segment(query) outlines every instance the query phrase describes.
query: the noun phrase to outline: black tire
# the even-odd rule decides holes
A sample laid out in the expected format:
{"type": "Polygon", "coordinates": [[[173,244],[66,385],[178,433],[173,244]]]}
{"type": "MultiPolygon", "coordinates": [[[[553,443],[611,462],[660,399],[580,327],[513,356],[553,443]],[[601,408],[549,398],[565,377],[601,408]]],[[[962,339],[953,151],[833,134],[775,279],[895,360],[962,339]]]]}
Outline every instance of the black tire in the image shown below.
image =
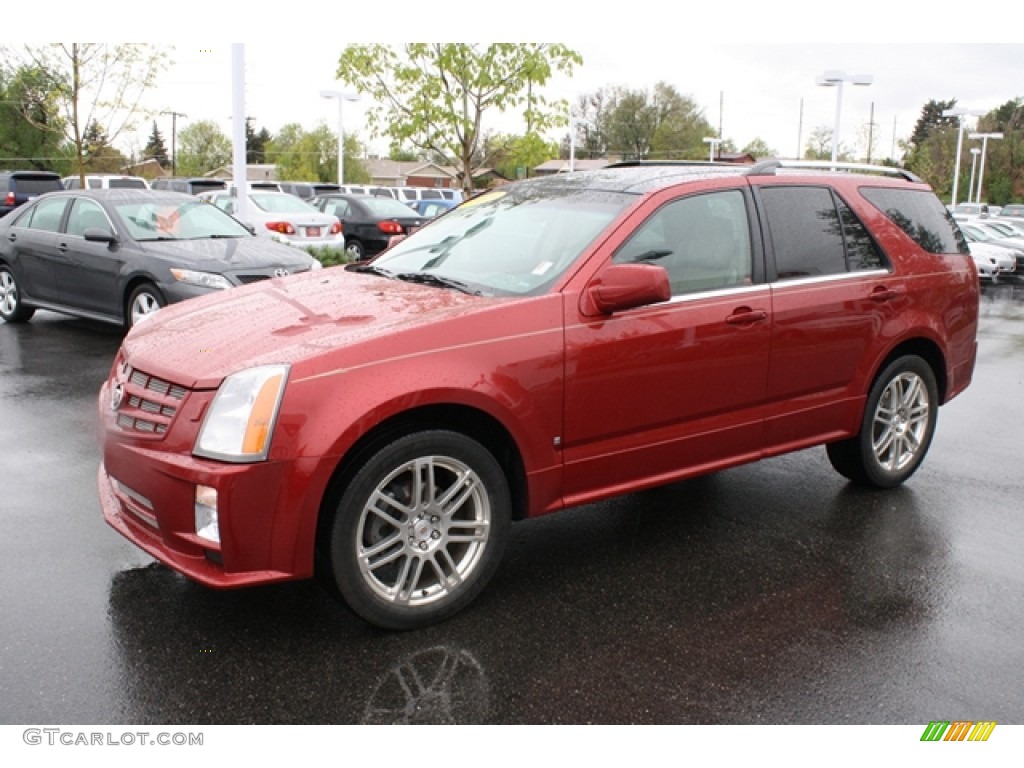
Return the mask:
{"type": "Polygon", "coordinates": [[[131,293],[125,307],[125,327],[129,329],[145,316],[153,313],[167,304],[166,300],[158,288],[150,283],[144,283],[137,286],[131,293]]]}
{"type": "Polygon", "coordinates": [[[851,438],[827,445],[827,454],[832,465],[841,475],[858,484],[879,488],[892,488],[905,482],[918,468],[926,455],[935,430],[939,401],[935,376],[930,366],[921,357],[906,355],[891,362],[876,379],[868,396],[859,434],[851,438]]]}
{"type": "Polygon", "coordinates": [[[35,314],[35,308],[27,306],[22,302],[20,289],[13,272],[7,265],[0,265],[0,316],[6,323],[22,323],[28,321],[35,314]]]}
{"type": "Polygon", "coordinates": [[[345,246],[345,250],[348,256],[352,261],[357,262],[366,259],[366,253],[364,245],[358,239],[346,239],[345,246]]]}
{"type": "Polygon", "coordinates": [[[426,626],[449,618],[474,600],[497,569],[506,542],[511,516],[509,487],[501,467],[488,450],[469,437],[449,431],[433,430],[402,436],[376,453],[357,471],[342,495],[329,530],[327,579],[349,607],[368,622],[382,628],[404,630],[426,626]]]}

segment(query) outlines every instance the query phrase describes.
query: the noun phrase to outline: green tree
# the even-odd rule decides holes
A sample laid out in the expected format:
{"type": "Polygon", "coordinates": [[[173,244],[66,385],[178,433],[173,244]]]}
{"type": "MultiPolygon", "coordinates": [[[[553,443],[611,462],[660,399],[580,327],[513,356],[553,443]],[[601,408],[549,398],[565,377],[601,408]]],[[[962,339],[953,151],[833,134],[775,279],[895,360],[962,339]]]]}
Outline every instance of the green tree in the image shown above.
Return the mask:
{"type": "Polygon", "coordinates": [[[87,148],[87,132],[92,125],[98,125],[106,147],[110,147],[122,133],[134,129],[138,117],[151,114],[141,106],[144,94],[154,87],[158,75],[170,59],[165,49],[145,44],[55,43],[39,46],[26,46],[17,58],[46,73],[51,83],[63,119],[57,123],[36,124],[41,130],[57,131],[74,146],[75,170],[84,175],[88,153],[95,155],[102,149],[94,145],[87,148]]]}
{"type": "MultiPolygon", "coordinates": [[[[285,126],[266,144],[266,161],[276,164],[278,177],[282,180],[333,182],[337,180],[337,136],[323,123],[308,133],[297,122],[285,126]]],[[[356,136],[349,134],[344,137],[344,169],[346,182],[363,183],[370,181],[369,175],[360,159],[364,153],[361,143],[356,136]]]]}
{"type": "Polygon", "coordinates": [[[406,44],[399,49],[378,44],[346,46],[341,55],[336,77],[381,105],[367,114],[372,136],[385,135],[400,146],[410,144],[426,152],[438,153],[459,169],[464,191],[471,191],[473,172],[484,159],[482,125],[485,114],[521,109],[528,134],[541,134],[566,123],[567,103],[547,101],[540,90],[557,70],[570,75],[576,65],[582,64],[582,56],[561,44],[406,44]]]}
{"type": "Polygon", "coordinates": [[[493,168],[505,178],[514,179],[528,176],[533,168],[547,161],[561,156],[558,143],[543,139],[535,134],[517,135],[499,134],[487,137],[485,165],[493,168]]]}
{"type": "Polygon", "coordinates": [[[819,126],[812,130],[807,140],[805,147],[803,159],[808,160],[831,160],[832,131],[829,127],[819,126]]]}
{"type": "Polygon", "coordinates": [[[213,121],[196,121],[180,131],[177,138],[178,148],[176,163],[178,173],[183,176],[199,176],[230,163],[232,158],[232,145],[230,140],[213,121]]]}
{"type": "Polygon", "coordinates": [[[170,163],[169,155],[162,136],[158,128],[156,121],[154,121],[152,131],[147,144],[143,151],[143,159],[154,159],[159,163],[161,167],[166,167],[170,163]]]}
{"type": "Polygon", "coordinates": [[[50,77],[43,69],[29,65],[23,65],[10,72],[0,63],[0,168],[51,170],[65,175],[70,168],[70,159],[66,150],[62,147],[59,108],[50,77]]]}
{"type": "Polygon", "coordinates": [[[271,135],[265,127],[256,132],[253,126],[253,118],[248,117],[245,123],[246,157],[247,164],[261,164],[266,162],[266,146],[271,140],[271,135]]]}
{"type": "Polygon", "coordinates": [[[707,156],[703,138],[714,132],[702,111],[690,97],[680,94],[676,88],[665,82],[660,82],[650,91],[617,87],[602,89],[579,99],[575,108],[581,120],[576,126],[577,149],[581,157],[614,154],[630,159],[645,159],[652,157],[663,159],[695,159],[707,156]]]}
{"type": "Polygon", "coordinates": [[[755,137],[752,141],[747,144],[741,151],[752,156],[756,159],[763,159],[773,157],[778,157],[779,153],[768,145],[766,141],[759,137],[755,137]]]}
{"type": "Polygon", "coordinates": [[[917,147],[925,142],[934,130],[958,125],[958,119],[954,116],[944,116],[943,112],[953,108],[956,103],[956,98],[947,101],[929,100],[922,109],[921,114],[910,137],[909,142],[917,147]]]}

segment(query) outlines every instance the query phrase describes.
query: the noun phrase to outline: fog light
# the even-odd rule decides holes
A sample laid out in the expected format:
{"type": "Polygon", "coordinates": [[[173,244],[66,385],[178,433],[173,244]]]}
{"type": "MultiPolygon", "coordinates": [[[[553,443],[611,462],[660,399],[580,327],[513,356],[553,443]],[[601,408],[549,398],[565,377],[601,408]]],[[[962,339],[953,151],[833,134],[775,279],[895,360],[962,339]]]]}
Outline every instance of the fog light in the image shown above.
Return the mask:
{"type": "Polygon", "coordinates": [[[220,539],[218,522],[217,493],[216,489],[201,485],[196,487],[195,503],[194,510],[196,535],[212,542],[220,544],[220,539]]]}

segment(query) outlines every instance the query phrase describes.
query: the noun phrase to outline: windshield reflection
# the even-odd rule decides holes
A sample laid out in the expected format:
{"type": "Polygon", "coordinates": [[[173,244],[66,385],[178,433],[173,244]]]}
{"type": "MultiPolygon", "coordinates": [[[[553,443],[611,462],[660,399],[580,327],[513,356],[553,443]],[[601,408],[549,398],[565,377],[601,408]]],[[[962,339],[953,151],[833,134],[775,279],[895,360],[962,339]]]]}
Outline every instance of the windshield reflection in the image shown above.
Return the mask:
{"type": "Polygon", "coordinates": [[[470,291],[487,295],[535,295],[545,292],[634,198],[630,195],[564,188],[549,184],[522,184],[511,190],[486,193],[456,208],[394,246],[373,263],[379,274],[408,276],[417,273],[429,273],[453,283],[468,286],[470,291]]]}

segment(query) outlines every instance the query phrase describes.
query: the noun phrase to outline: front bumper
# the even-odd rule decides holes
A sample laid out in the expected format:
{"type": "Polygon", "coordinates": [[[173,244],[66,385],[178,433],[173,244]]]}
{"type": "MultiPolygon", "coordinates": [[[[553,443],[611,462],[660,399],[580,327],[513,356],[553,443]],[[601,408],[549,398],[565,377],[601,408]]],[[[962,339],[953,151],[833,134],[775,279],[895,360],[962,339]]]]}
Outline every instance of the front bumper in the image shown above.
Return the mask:
{"type": "Polygon", "coordinates": [[[131,542],[172,569],[209,587],[228,588],[306,578],[313,576],[313,552],[321,486],[327,481],[317,478],[323,463],[310,459],[268,461],[251,464],[234,464],[193,457],[179,431],[195,429],[193,408],[187,401],[167,432],[142,436],[118,426],[119,413],[110,408],[109,381],[99,394],[103,452],[97,480],[100,505],[106,522],[131,542]],[[219,542],[210,541],[196,534],[195,503],[196,487],[201,485],[217,490],[219,542]]]}

